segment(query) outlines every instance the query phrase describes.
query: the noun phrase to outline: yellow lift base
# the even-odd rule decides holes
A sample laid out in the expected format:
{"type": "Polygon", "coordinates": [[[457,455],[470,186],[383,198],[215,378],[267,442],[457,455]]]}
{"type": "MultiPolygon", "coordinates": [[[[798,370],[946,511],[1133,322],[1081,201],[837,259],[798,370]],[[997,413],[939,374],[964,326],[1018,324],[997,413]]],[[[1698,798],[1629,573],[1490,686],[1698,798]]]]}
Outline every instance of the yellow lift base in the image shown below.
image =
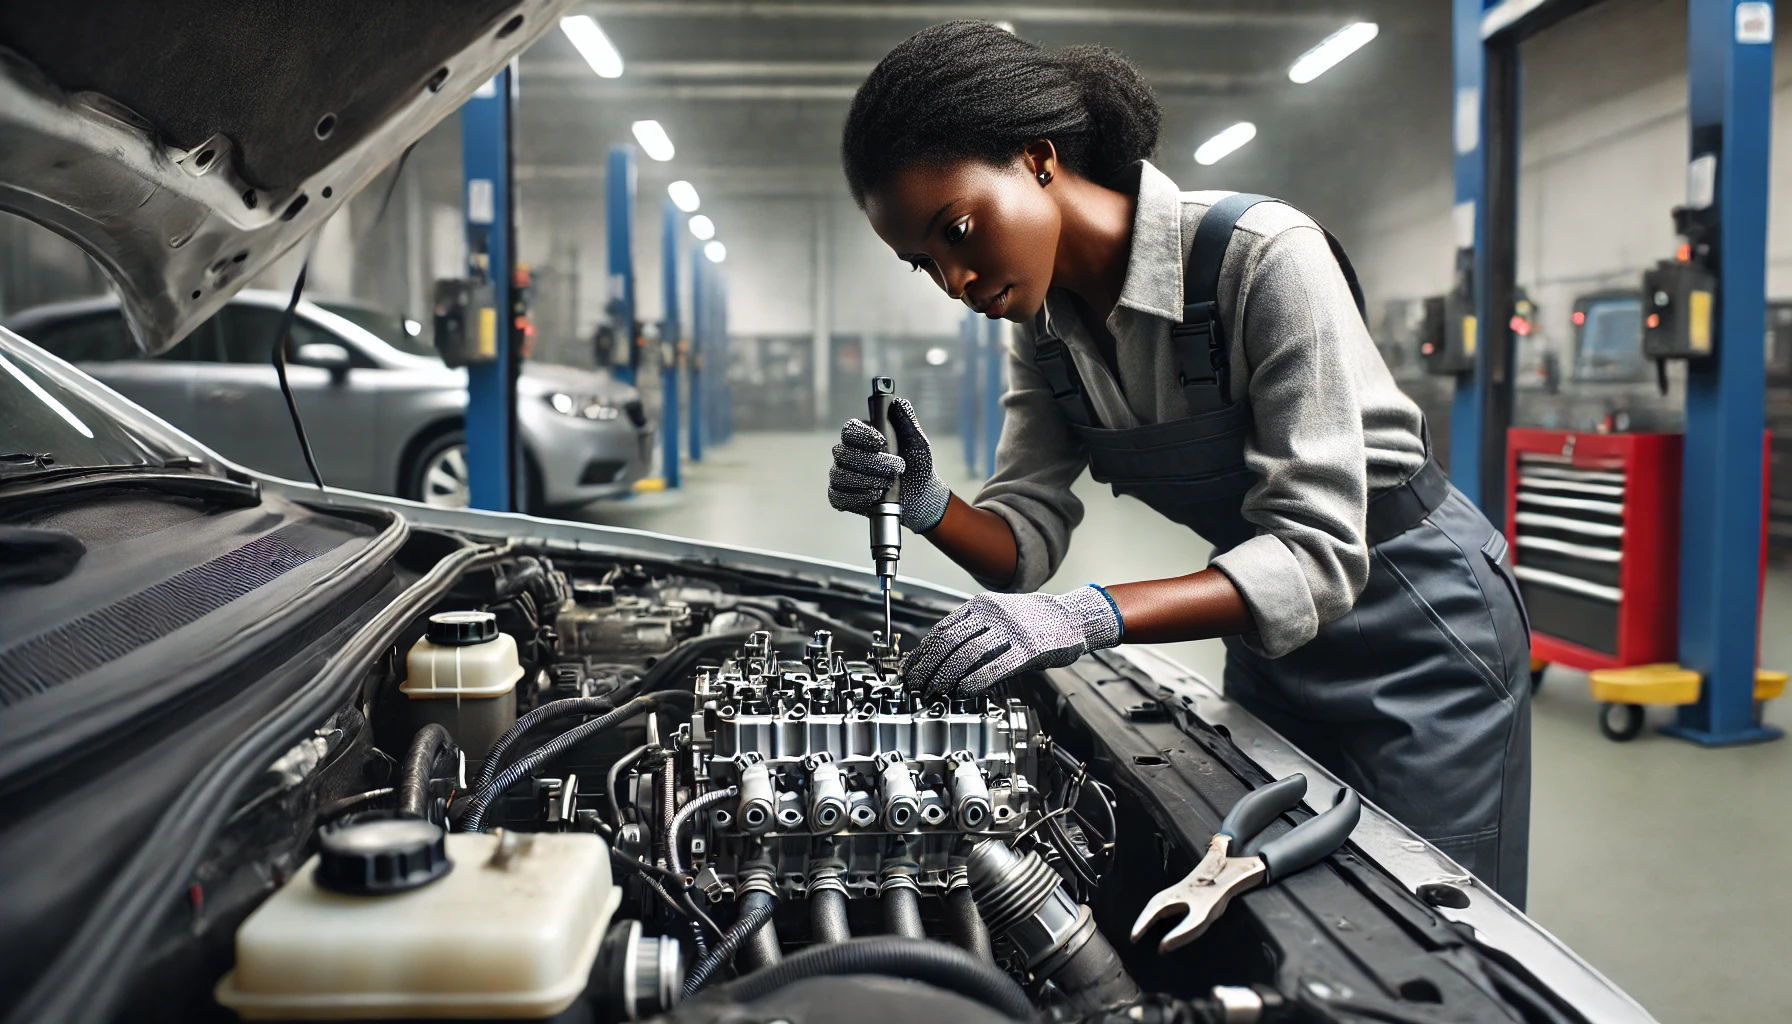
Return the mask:
{"type": "MultiPolygon", "coordinates": [[[[1593,670],[1588,674],[1593,698],[1600,702],[1599,723],[1602,734],[1613,741],[1624,742],[1639,736],[1644,724],[1643,706],[1679,706],[1697,703],[1703,678],[1699,672],[1668,662],[1633,667],[1593,670]]],[[[1766,701],[1780,697],[1785,691],[1789,677],[1787,672],[1757,669],[1754,694],[1757,721],[1766,701]]]]}

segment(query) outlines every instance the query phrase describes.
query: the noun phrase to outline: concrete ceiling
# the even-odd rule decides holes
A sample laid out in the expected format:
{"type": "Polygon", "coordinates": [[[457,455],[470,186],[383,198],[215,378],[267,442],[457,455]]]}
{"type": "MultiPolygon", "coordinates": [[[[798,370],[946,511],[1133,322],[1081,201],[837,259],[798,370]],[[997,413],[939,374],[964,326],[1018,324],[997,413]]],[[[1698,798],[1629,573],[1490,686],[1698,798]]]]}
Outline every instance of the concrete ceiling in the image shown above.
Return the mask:
{"type": "Polygon", "coordinates": [[[678,150],[670,165],[641,160],[642,192],[680,176],[693,182],[707,201],[779,196],[845,196],[837,156],[840,125],[855,87],[881,56],[908,35],[936,21],[967,16],[1011,22],[1019,34],[1049,46],[1096,41],[1119,50],[1139,65],[1160,96],[1166,113],[1158,163],[1186,188],[1225,187],[1268,192],[1305,206],[1342,229],[1357,210],[1430,178],[1448,161],[1449,87],[1449,4],[1411,0],[1223,0],[1178,4],[1165,0],[1106,0],[1102,3],[712,2],[609,0],[575,8],[596,18],[625,58],[623,78],[598,79],[559,32],[545,38],[521,59],[517,170],[519,183],[532,197],[574,200],[601,196],[605,151],[629,140],[632,121],[652,117],[664,123],[678,150]],[[1378,39],[1312,84],[1297,87],[1285,75],[1291,61],[1330,32],[1354,20],[1375,20],[1381,29],[1378,39]],[[1191,151],[1206,137],[1238,120],[1254,120],[1260,131],[1254,142],[1212,168],[1195,165],[1191,151]],[[1435,163],[1417,169],[1401,158],[1420,140],[1435,140],[1435,163]]]}

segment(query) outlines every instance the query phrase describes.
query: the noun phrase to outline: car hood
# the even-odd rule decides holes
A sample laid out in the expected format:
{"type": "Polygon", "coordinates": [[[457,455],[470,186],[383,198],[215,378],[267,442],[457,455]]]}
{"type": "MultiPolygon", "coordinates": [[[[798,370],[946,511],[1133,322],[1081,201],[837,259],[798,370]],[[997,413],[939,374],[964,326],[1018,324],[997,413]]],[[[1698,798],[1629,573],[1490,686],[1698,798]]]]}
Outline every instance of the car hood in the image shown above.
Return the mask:
{"type": "Polygon", "coordinates": [[[71,4],[0,4],[0,208],[34,220],[80,244],[112,276],[136,340],[147,353],[164,352],[215,312],[246,282],[295,245],[553,24],[573,0],[384,0],[317,0],[297,5],[264,0],[176,0],[155,4],[76,0],[71,4]]]}

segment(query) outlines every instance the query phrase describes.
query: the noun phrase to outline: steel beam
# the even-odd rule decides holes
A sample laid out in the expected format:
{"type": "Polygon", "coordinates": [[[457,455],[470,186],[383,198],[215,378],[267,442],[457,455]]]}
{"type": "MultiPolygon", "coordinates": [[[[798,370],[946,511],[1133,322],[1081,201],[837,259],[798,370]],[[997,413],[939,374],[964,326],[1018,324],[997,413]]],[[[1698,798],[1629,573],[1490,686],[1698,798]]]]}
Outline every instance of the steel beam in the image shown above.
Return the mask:
{"type": "MultiPolygon", "coordinates": [[[[1781,731],[1757,722],[1753,694],[1757,663],[1764,519],[1763,442],[1765,427],[1765,291],[1773,66],[1772,4],[1716,0],[1690,0],[1688,7],[1688,69],[1692,159],[1715,158],[1716,247],[1712,261],[1718,277],[1714,356],[1688,363],[1682,505],[1680,585],[1680,663],[1703,674],[1700,702],[1683,708],[1666,732],[1705,745],[1730,745],[1779,738],[1781,731]]],[[[1689,196],[1689,206],[1698,206],[1705,196],[1689,196]]]]}
{"type": "Polygon", "coordinates": [[[470,505],[480,510],[509,511],[518,508],[515,467],[520,465],[515,418],[516,377],[520,364],[520,346],[516,344],[511,306],[515,253],[512,126],[516,75],[512,65],[477,90],[461,109],[463,178],[470,274],[489,280],[493,288],[495,358],[468,366],[468,399],[464,421],[470,505]]]}

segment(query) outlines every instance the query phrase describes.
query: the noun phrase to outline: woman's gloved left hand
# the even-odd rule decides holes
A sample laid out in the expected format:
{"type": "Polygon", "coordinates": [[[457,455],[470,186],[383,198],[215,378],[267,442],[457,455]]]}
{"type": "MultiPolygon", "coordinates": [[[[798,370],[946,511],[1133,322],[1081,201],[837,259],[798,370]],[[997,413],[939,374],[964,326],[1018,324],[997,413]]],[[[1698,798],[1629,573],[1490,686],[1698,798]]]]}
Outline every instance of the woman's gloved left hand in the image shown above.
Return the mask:
{"type": "Polygon", "coordinates": [[[978,595],[937,624],[905,660],[903,672],[907,686],[929,698],[944,695],[971,697],[982,693],[1002,680],[1024,671],[1068,665],[1087,652],[1119,645],[1124,628],[1116,605],[1103,588],[1092,584],[1063,595],[986,593],[978,595]]]}

